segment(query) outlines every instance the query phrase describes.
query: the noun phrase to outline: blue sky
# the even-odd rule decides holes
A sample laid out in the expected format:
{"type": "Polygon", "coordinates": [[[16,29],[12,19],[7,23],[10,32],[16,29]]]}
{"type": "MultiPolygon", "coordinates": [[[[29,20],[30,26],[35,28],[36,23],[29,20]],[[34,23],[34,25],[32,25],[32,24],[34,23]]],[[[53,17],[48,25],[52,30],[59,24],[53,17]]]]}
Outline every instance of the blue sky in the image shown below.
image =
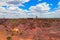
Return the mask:
{"type": "Polygon", "coordinates": [[[60,0],[0,0],[0,18],[35,18],[37,16],[39,18],[60,18],[60,0]]]}
{"type": "Polygon", "coordinates": [[[51,4],[53,5],[49,5],[52,9],[53,11],[53,9],[58,7],[58,3],[60,0],[40,0],[42,1],[36,0],[31,0],[28,2],[23,4],[26,6],[22,7],[22,8],[27,9],[29,9],[30,6],[34,6],[40,3],[47,2],[45,3],[51,4]]]}

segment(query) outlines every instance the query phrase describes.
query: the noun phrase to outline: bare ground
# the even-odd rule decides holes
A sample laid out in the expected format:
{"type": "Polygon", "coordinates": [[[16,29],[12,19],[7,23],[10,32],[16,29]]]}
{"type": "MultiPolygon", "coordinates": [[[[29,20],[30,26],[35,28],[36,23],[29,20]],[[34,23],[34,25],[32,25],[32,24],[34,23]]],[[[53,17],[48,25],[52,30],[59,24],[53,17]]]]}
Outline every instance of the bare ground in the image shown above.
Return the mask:
{"type": "Polygon", "coordinates": [[[60,40],[60,19],[0,19],[0,40],[60,40]]]}

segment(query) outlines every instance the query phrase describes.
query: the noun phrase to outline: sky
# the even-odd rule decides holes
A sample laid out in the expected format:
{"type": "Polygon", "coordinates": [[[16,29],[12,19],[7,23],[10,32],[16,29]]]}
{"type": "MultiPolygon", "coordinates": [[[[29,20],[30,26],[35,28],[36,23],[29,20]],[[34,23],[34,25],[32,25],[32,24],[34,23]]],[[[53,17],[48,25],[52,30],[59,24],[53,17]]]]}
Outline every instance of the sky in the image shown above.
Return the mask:
{"type": "Polygon", "coordinates": [[[37,18],[35,17],[40,18],[60,18],[60,0],[0,0],[0,18],[37,18]]]}

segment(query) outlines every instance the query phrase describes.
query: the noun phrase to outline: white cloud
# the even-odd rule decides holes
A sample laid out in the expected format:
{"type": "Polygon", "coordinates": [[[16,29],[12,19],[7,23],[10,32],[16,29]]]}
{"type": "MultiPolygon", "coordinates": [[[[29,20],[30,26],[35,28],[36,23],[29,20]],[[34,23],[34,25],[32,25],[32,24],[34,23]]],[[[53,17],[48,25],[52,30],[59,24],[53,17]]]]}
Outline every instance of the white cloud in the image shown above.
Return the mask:
{"type": "Polygon", "coordinates": [[[17,7],[12,7],[10,6],[9,8],[5,9],[4,7],[0,7],[0,12],[1,12],[5,13],[3,12],[10,13],[17,13],[21,11],[21,12],[25,10],[23,10],[17,7]]]}
{"type": "Polygon", "coordinates": [[[5,9],[4,7],[0,7],[0,18],[33,18],[33,14],[31,13],[28,12],[30,11],[19,9],[21,8],[16,7],[12,7],[10,6],[9,8],[5,9]]]}
{"type": "Polygon", "coordinates": [[[38,18],[60,18],[59,14],[60,16],[60,9],[58,10],[57,8],[55,11],[51,12],[49,11],[50,9],[49,5],[51,4],[48,4],[44,2],[45,3],[37,4],[36,6],[32,6],[31,5],[30,10],[33,15],[38,16],[38,18]]]}
{"type": "Polygon", "coordinates": [[[50,8],[49,5],[51,4],[48,4],[44,2],[44,3],[37,4],[36,6],[32,6],[28,9],[30,10],[25,10],[21,9],[16,6],[11,6],[6,9],[4,7],[0,7],[0,18],[36,18],[34,17],[38,16],[38,18],[60,18],[60,9],[58,9],[52,12],[49,12],[50,8]]]}
{"type": "Polygon", "coordinates": [[[3,6],[8,5],[6,2],[0,2],[0,6],[3,6]]]}
{"type": "Polygon", "coordinates": [[[54,11],[57,15],[59,13],[60,15],[60,9],[58,9],[54,11]]]}
{"type": "Polygon", "coordinates": [[[6,10],[11,10],[12,11],[17,10],[18,7],[10,7],[6,10]]]}
{"type": "Polygon", "coordinates": [[[0,0],[0,6],[5,6],[3,5],[12,6],[19,6],[23,5],[23,3],[30,1],[28,0],[0,0]]]}
{"type": "Polygon", "coordinates": [[[58,5],[60,5],[60,2],[58,2],[58,5]]]}
{"type": "MultiPolygon", "coordinates": [[[[33,13],[33,15],[37,15],[37,16],[44,13],[48,12],[50,9],[49,4],[48,4],[44,2],[44,3],[37,4],[36,6],[31,6],[30,9],[31,13],[33,13]]],[[[46,13],[49,14],[51,13],[46,13]]]]}
{"type": "Polygon", "coordinates": [[[37,4],[36,6],[31,6],[30,9],[38,9],[36,10],[46,11],[50,10],[49,4],[48,4],[44,2],[44,3],[37,4]]]}
{"type": "Polygon", "coordinates": [[[60,9],[60,2],[58,2],[58,9],[60,9]]]}

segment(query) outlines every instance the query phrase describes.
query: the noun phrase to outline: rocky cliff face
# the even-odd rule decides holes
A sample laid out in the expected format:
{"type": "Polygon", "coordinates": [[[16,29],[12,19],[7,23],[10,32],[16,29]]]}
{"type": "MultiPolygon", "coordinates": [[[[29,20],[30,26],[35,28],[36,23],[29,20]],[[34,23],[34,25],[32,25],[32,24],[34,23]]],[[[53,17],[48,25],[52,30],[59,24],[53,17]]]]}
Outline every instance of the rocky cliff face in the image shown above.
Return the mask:
{"type": "Polygon", "coordinates": [[[58,19],[59,20],[55,19],[0,19],[0,40],[60,40],[60,20],[58,19]]]}

